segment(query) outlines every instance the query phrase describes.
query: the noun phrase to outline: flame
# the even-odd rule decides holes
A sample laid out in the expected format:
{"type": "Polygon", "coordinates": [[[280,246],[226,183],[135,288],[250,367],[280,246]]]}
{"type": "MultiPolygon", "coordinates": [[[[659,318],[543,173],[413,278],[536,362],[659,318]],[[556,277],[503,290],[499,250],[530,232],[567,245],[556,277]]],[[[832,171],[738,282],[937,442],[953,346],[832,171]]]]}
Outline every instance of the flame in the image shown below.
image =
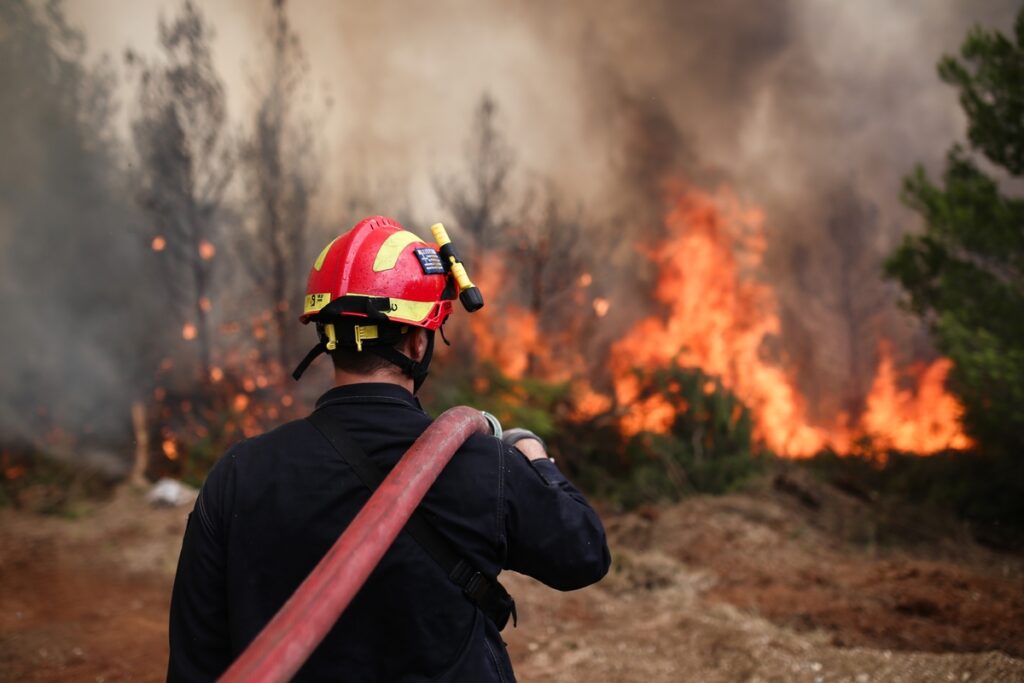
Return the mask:
{"type": "Polygon", "coordinates": [[[5,468],[4,473],[5,478],[9,480],[14,480],[19,478],[25,474],[27,468],[23,465],[13,465],[5,468]]]}
{"type": "Polygon", "coordinates": [[[948,448],[964,449],[972,444],[958,425],[962,409],[956,400],[945,391],[944,382],[952,363],[947,359],[941,358],[924,367],[913,368],[907,373],[917,391],[899,388],[899,379],[893,365],[891,348],[884,343],[880,347],[880,362],[873,386],[867,398],[867,407],[862,421],[867,432],[873,436],[876,443],[885,447],[904,451],[933,452],[948,448]]]}
{"type": "MultiPolygon", "coordinates": [[[[552,363],[551,347],[552,342],[539,328],[537,318],[532,312],[514,304],[503,303],[497,306],[485,307],[468,318],[474,341],[474,345],[477,355],[494,363],[504,375],[513,379],[521,379],[529,370],[554,379],[564,379],[567,374],[552,363]]],[[[476,268],[477,284],[481,290],[496,297],[507,288],[504,284],[508,277],[497,254],[485,254],[482,259],[482,267],[476,268]]]]}
{"type": "MultiPolygon", "coordinates": [[[[756,437],[781,456],[810,456],[826,447],[847,453],[855,435],[868,434],[878,443],[913,452],[928,453],[944,448],[970,445],[958,425],[959,405],[942,387],[950,362],[939,360],[920,374],[916,391],[897,389],[890,357],[884,355],[861,424],[850,427],[846,415],[837,415],[827,424],[813,424],[808,417],[804,400],[789,369],[764,360],[764,344],[781,333],[777,300],[770,286],[755,279],[761,266],[766,245],[762,212],[741,205],[728,189],[712,195],[679,184],[671,189],[677,198],[666,216],[667,240],[648,254],[660,272],[654,295],[666,312],[643,320],[613,346],[611,363],[617,403],[626,408],[620,427],[627,436],[643,431],[665,432],[669,428],[676,409],[660,396],[642,396],[634,368],[669,365],[701,368],[752,409],[756,437]]],[[[713,382],[704,391],[715,391],[713,382]]]]}
{"type": "Polygon", "coordinates": [[[580,382],[574,387],[575,393],[573,404],[575,418],[579,420],[591,419],[612,409],[612,399],[604,394],[596,392],[584,382],[580,382]]]}
{"type": "Polygon", "coordinates": [[[605,316],[608,312],[610,307],[610,303],[607,298],[597,297],[591,302],[596,315],[600,318],[605,316]]]}
{"type": "Polygon", "coordinates": [[[165,249],[167,245],[166,240],[163,236],[159,236],[154,237],[151,243],[151,247],[153,251],[157,252],[161,252],[165,249]]]}
{"type": "Polygon", "coordinates": [[[165,438],[162,442],[161,446],[164,454],[169,460],[177,460],[178,456],[177,444],[171,438],[165,438]]]}
{"type": "Polygon", "coordinates": [[[182,338],[187,341],[191,341],[195,339],[197,335],[197,329],[194,323],[188,322],[183,325],[182,330],[182,338]]]}
{"type": "Polygon", "coordinates": [[[216,253],[216,248],[212,243],[206,240],[201,240],[198,247],[198,253],[201,259],[207,261],[213,259],[216,253]]]}

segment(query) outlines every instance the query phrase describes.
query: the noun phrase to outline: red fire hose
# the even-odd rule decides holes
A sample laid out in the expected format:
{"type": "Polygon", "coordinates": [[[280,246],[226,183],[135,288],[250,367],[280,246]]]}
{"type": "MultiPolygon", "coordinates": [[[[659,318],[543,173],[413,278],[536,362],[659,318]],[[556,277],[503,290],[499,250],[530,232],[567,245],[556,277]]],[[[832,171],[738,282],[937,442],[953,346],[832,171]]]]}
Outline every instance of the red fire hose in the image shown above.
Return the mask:
{"type": "Polygon", "coordinates": [[[459,447],[474,433],[490,433],[491,427],[481,412],[464,405],[445,410],[417,440],[389,474],[336,542],[281,609],[219,680],[223,683],[250,681],[263,683],[287,681],[295,674],[332,627],[379,562],[435,480],[459,447]]]}

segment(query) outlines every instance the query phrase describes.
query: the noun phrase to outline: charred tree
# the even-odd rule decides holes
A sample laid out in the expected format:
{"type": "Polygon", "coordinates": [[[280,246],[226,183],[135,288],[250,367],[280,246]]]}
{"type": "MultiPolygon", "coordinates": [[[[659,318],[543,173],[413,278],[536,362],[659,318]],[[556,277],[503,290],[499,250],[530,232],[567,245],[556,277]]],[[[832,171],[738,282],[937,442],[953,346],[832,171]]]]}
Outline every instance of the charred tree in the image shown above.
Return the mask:
{"type": "Polygon", "coordinates": [[[308,267],[306,249],[311,199],[316,187],[312,125],[296,108],[309,68],[302,46],[288,19],[285,0],[274,0],[272,17],[266,31],[271,50],[266,81],[256,83],[258,102],[252,131],[243,143],[240,156],[241,168],[250,189],[251,222],[238,247],[256,290],[270,312],[275,333],[277,362],[284,368],[294,360],[294,339],[296,327],[290,303],[299,299],[308,267]]]}
{"type": "Polygon", "coordinates": [[[477,263],[482,252],[499,244],[503,233],[510,223],[506,215],[510,201],[509,175],[514,166],[514,156],[497,125],[497,102],[488,94],[484,94],[476,108],[472,133],[467,143],[465,156],[466,164],[464,178],[436,179],[434,184],[436,193],[443,207],[451,213],[459,229],[470,235],[473,241],[473,261],[477,263]]]}
{"type": "Polygon", "coordinates": [[[187,340],[195,339],[202,381],[209,381],[212,361],[210,322],[214,257],[219,236],[225,191],[231,179],[234,165],[227,133],[224,86],[212,63],[210,42],[213,32],[195,4],[187,0],[174,20],[159,23],[159,42],[163,55],[157,62],[147,62],[129,50],[125,61],[136,70],[139,83],[137,110],[131,127],[138,161],[137,199],[151,221],[147,238],[160,254],[169,296],[183,323],[182,336],[187,340]]]}
{"type": "Polygon", "coordinates": [[[877,279],[881,269],[881,257],[872,247],[877,244],[880,227],[877,207],[855,195],[844,195],[835,201],[832,215],[826,225],[827,232],[834,245],[836,253],[836,291],[834,303],[835,309],[844,326],[847,351],[847,389],[843,408],[854,420],[862,414],[877,363],[877,348],[880,320],[887,303],[887,288],[877,279]]]}
{"type": "Polygon", "coordinates": [[[796,286],[783,313],[787,347],[803,372],[802,392],[820,412],[815,417],[844,413],[854,425],[863,413],[877,367],[880,335],[886,330],[884,317],[891,304],[891,290],[880,278],[882,225],[875,205],[851,189],[837,188],[827,195],[828,201],[820,216],[822,229],[797,244],[788,246],[790,267],[796,286]]]}

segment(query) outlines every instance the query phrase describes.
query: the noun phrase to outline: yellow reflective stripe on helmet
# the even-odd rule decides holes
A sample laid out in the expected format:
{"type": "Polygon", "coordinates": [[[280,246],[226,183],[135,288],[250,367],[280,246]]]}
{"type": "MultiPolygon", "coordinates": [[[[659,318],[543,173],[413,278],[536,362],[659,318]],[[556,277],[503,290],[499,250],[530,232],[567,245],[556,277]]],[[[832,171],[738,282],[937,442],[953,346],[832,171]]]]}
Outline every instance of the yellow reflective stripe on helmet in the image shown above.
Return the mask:
{"type": "Polygon", "coordinates": [[[401,253],[408,245],[417,242],[424,242],[421,238],[411,232],[405,231],[401,231],[392,234],[383,242],[375,258],[373,269],[374,272],[380,272],[394,268],[401,253]]]}
{"type": "Polygon", "coordinates": [[[325,246],[318,256],[314,264],[314,268],[316,271],[320,271],[323,265],[327,255],[331,247],[339,238],[336,238],[325,246]]]}
{"type": "Polygon", "coordinates": [[[316,312],[320,310],[329,303],[331,299],[331,295],[329,292],[323,293],[306,294],[304,306],[304,315],[307,314],[316,312]]]}
{"type": "Polygon", "coordinates": [[[429,315],[435,305],[435,302],[423,302],[391,298],[391,312],[389,317],[395,317],[410,321],[421,322],[429,315]]]}
{"type": "MultiPolygon", "coordinates": [[[[399,299],[394,297],[390,297],[390,310],[381,311],[389,318],[397,318],[408,321],[415,322],[421,322],[428,317],[436,304],[436,302],[426,302],[411,300],[399,299]]],[[[349,296],[362,296],[371,297],[374,295],[359,294],[353,293],[349,296]]]]}

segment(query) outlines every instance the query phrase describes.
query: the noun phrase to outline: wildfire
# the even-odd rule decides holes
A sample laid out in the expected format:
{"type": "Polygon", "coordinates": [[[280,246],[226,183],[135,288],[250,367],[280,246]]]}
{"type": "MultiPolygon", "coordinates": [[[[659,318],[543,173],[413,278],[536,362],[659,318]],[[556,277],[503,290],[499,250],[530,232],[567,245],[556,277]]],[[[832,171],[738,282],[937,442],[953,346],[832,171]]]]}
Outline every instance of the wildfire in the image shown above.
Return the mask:
{"type": "Polygon", "coordinates": [[[178,457],[178,452],[176,443],[171,438],[167,438],[162,441],[161,447],[164,454],[169,460],[176,460],[178,457]]]}
{"type": "Polygon", "coordinates": [[[863,419],[864,428],[883,446],[906,451],[934,452],[949,447],[961,449],[970,446],[970,441],[962,432],[958,424],[961,408],[955,399],[944,391],[944,380],[951,366],[949,359],[939,359],[925,367],[912,368],[907,374],[917,393],[899,387],[899,379],[894,368],[889,347],[884,343],[880,349],[880,363],[873,387],[867,399],[867,409],[863,419]]]}
{"type": "Polygon", "coordinates": [[[182,330],[182,338],[187,341],[191,341],[195,339],[197,335],[197,329],[194,323],[188,322],[183,325],[182,330]]]}
{"type": "MultiPolygon", "coordinates": [[[[504,375],[514,379],[519,379],[529,372],[545,375],[554,380],[565,378],[566,372],[553,364],[550,350],[553,342],[540,331],[536,315],[518,305],[502,303],[499,316],[494,313],[498,308],[485,306],[481,311],[469,317],[469,323],[474,339],[475,350],[479,357],[492,361],[504,375]]],[[[495,296],[499,296],[507,276],[500,260],[493,255],[485,255],[482,265],[474,270],[480,290],[495,296]]]]}
{"type": "Polygon", "coordinates": [[[763,359],[762,346],[780,333],[777,301],[771,287],[755,279],[766,247],[761,212],[743,206],[726,190],[712,196],[688,187],[675,187],[677,199],[665,219],[670,238],[648,254],[661,273],[654,294],[668,314],[644,319],[613,347],[611,364],[615,379],[615,397],[619,405],[628,407],[620,426],[627,435],[645,431],[663,432],[668,430],[677,409],[659,395],[642,397],[634,368],[664,366],[673,362],[682,367],[696,367],[717,378],[753,411],[756,436],[778,454],[794,457],[809,456],[828,446],[846,453],[854,436],[866,434],[882,445],[920,453],[970,445],[958,424],[959,405],[942,387],[950,363],[940,359],[918,375],[916,389],[898,389],[891,359],[885,352],[860,425],[850,426],[846,415],[836,415],[831,424],[812,424],[790,372],[763,359]]]}
{"type": "Polygon", "coordinates": [[[202,260],[209,260],[213,259],[216,253],[216,248],[212,243],[206,240],[202,240],[199,244],[198,249],[198,254],[202,260]]]}
{"type": "Polygon", "coordinates": [[[167,244],[166,239],[162,236],[157,236],[152,239],[151,246],[152,250],[156,252],[162,252],[166,248],[167,244]]]}

